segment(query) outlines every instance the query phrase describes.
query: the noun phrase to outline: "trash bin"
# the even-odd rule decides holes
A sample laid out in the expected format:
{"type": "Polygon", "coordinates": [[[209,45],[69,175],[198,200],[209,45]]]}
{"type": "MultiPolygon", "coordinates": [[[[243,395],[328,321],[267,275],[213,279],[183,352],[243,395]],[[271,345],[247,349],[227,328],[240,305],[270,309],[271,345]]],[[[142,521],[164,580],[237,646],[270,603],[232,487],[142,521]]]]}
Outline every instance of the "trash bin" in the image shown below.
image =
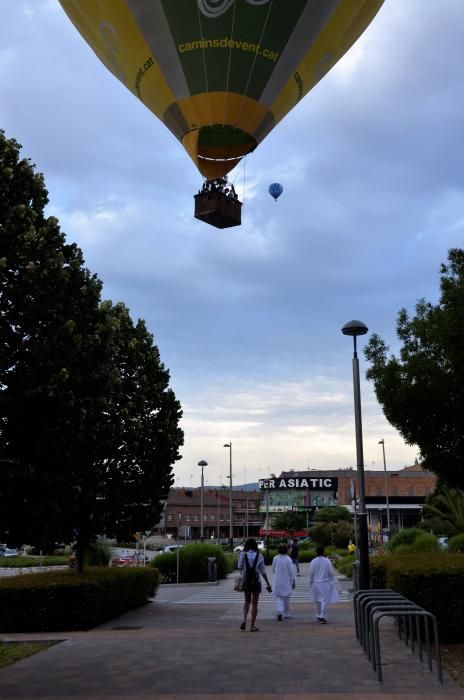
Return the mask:
{"type": "Polygon", "coordinates": [[[217,585],[218,581],[217,580],[217,564],[216,557],[208,557],[208,585],[217,585]]]}

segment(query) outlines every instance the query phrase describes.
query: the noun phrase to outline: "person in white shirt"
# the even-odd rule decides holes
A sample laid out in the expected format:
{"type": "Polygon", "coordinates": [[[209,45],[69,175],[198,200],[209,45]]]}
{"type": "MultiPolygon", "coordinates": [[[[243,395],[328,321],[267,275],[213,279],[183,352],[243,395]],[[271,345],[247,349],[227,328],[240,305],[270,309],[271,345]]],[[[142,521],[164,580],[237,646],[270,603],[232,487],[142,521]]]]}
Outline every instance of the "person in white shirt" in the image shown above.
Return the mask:
{"type": "Polygon", "coordinates": [[[295,587],[295,569],[291,558],[288,553],[288,548],[286,544],[280,544],[278,548],[278,553],[273,559],[272,565],[273,577],[272,589],[276,597],[277,620],[280,621],[284,618],[289,618],[289,602],[292,591],[295,587]]]}
{"type": "Polygon", "coordinates": [[[327,624],[326,615],[327,605],[338,601],[338,596],[334,584],[334,574],[332,565],[329,559],[324,556],[324,548],[320,546],[316,548],[317,556],[311,561],[309,569],[309,579],[311,599],[316,603],[316,617],[319,624],[327,624]]]}

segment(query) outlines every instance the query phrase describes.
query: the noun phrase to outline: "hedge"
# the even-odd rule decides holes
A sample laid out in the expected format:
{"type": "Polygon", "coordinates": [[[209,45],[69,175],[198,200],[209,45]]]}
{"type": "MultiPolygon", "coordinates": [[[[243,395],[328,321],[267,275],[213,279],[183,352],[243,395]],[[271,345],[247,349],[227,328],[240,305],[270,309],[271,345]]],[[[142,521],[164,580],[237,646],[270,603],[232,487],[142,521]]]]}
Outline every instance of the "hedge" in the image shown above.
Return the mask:
{"type": "MultiPolygon", "coordinates": [[[[179,582],[185,583],[192,582],[200,582],[208,580],[208,557],[216,557],[217,571],[217,578],[222,579],[233,570],[232,559],[226,555],[221,546],[209,544],[191,544],[179,548],[179,582]]],[[[163,553],[158,555],[150,562],[150,566],[158,568],[160,575],[160,579],[162,583],[171,583],[177,581],[177,552],[172,553],[163,553]]]]}
{"type": "Polygon", "coordinates": [[[88,569],[79,575],[75,570],[51,571],[4,578],[0,579],[0,632],[29,632],[82,630],[91,628],[146,603],[149,596],[154,595],[159,582],[158,572],[151,567],[129,568],[116,568],[97,567],[88,569]]]}
{"type": "Polygon", "coordinates": [[[0,557],[0,567],[5,568],[23,568],[43,566],[61,566],[69,564],[69,556],[45,556],[41,557],[37,556],[24,556],[16,555],[18,556],[4,557],[0,557]]]}
{"type": "Polygon", "coordinates": [[[464,637],[464,607],[463,602],[464,580],[464,558],[461,554],[441,553],[437,554],[427,553],[428,554],[388,555],[370,558],[370,575],[372,588],[390,588],[411,600],[436,616],[442,641],[462,641],[464,637]]]}

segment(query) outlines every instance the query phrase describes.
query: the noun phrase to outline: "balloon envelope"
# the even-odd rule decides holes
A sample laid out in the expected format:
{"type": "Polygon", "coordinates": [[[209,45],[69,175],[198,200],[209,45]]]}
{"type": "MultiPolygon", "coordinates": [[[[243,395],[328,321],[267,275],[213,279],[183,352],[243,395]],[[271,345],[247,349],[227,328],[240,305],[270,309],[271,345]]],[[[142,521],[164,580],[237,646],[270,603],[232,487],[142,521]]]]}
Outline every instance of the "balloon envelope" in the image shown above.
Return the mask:
{"type": "Polygon", "coordinates": [[[222,177],[258,145],[273,128],[336,63],[364,31],[381,7],[383,0],[59,0],[75,26],[107,68],[164,123],[181,142],[203,175],[208,178],[222,177]]]}
{"type": "Polygon", "coordinates": [[[283,191],[283,188],[281,184],[277,183],[273,183],[269,186],[268,190],[270,195],[276,200],[279,198],[283,191]]]}

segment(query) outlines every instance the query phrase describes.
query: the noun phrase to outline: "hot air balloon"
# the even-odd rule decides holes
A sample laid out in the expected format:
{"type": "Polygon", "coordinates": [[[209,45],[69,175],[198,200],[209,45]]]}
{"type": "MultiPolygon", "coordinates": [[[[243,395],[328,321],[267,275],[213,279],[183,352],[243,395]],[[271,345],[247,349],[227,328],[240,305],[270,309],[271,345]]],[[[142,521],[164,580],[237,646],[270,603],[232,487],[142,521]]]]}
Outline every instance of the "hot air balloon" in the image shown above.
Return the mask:
{"type": "Polygon", "coordinates": [[[61,5],[80,33],[107,68],[166,125],[182,144],[206,180],[219,180],[215,192],[198,193],[195,203],[221,195],[224,210],[218,217],[226,226],[240,223],[239,200],[229,199],[221,182],[243,157],[254,150],[287,113],[311,90],[345,53],[365,30],[383,4],[381,0],[60,0],[61,5]],[[228,202],[232,213],[226,212],[228,202]]]}
{"type": "Polygon", "coordinates": [[[273,197],[276,202],[278,198],[279,198],[283,191],[283,186],[279,183],[273,183],[269,186],[268,190],[269,194],[273,197]]]}

